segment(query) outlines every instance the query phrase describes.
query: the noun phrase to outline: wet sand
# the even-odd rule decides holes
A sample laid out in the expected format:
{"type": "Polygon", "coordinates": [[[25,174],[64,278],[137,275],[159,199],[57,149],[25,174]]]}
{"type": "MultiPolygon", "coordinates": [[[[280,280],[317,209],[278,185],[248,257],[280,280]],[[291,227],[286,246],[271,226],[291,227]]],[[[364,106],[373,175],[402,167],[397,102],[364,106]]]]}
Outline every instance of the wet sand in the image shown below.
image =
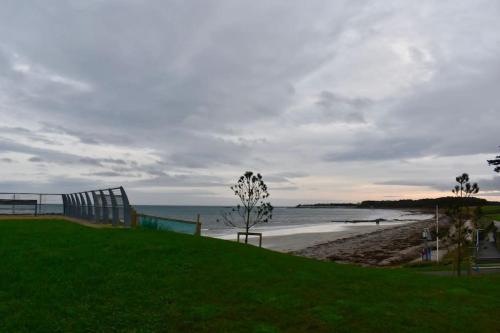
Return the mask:
{"type": "MultiPolygon", "coordinates": [[[[347,263],[353,263],[368,266],[388,266],[406,263],[419,258],[423,245],[421,235],[424,228],[435,229],[435,219],[395,224],[391,223],[377,225],[373,224],[368,225],[348,224],[343,225],[342,229],[329,232],[321,232],[299,233],[284,235],[268,236],[264,235],[262,246],[272,250],[323,260],[347,263]]],[[[258,237],[249,237],[249,244],[258,245],[258,237]]],[[[441,220],[440,226],[446,224],[446,220],[441,220]]],[[[428,243],[432,246],[433,242],[428,243]]]]}
{"type": "MultiPolygon", "coordinates": [[[[347,225],[346,230],[327,232],[301,233],[297,234],[274,236],[263,236],[263,247],[273,250],[287,253],[304,249],[310,247],[329,242],[341,239],[349,238],[377,231],[396,227],[393,225],[376,225],[373,222],[373,225],[347,225]]],[[[252,244],[258,244],[258,240],[255,238],[250,238],[249,241],[252,244]]]]}

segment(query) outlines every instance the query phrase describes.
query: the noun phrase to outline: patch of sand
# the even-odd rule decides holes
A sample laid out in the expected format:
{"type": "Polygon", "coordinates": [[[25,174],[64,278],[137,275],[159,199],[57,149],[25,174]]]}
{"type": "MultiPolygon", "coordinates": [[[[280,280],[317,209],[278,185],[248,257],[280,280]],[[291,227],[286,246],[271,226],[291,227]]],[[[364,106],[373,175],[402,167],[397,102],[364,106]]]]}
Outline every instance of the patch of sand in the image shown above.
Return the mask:
{"type": "MultiPolygon", "coordinates": [[[[410,261],[419,257],[423,246],[423,241],[421,236],[423,228],[428,228],[432,231],[435,226],[435,220],[430,220],[415,222],[377,230],[348,237],[339,238],[292,252],[294,254],[302,256],[331,261],[353,263],[371,266],[382,266],[395,265],[410,261]]],[[[440,225],[446,223],[443,219],[440,225]]]]}

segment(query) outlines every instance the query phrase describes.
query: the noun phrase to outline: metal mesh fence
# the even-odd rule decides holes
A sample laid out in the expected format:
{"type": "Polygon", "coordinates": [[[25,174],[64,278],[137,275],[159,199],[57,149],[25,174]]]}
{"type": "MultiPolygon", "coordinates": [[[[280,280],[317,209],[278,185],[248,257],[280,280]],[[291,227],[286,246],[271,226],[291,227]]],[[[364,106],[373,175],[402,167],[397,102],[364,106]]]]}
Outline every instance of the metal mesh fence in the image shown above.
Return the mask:
{"type": "Polygon", "coordinates": [[[63,214],[63,207],[62,196],[59,194],[31,193],[14,193],[2,192],[0,195],[0,215],[12,215],[37,214],[63,214]]]}
{"type": "Polygon", "coordinates": [[[63,204],[64,208],[63,212],[66,215],[88,220],[97,223],[112,223],[114,226],[119,225],[131,226],[131,208],[125,191],[122,186],[117,188],[112,188],[65,194],[62,195],[63,204]]]}
{"type": "Polygon", "coordinates": [[[7,215],[21,215],[31,214],[35,215],[46,214],[59,214],[86,220],[96,223],[110,223],[114,226],[122,225],[127,226],[131,226],[131,217],[132,209],[129,203],[125,190],[121,186],[116,188],[111,188],[64,194],[34,193],[16,193],[0,192],[0,214],[7,215]]]}

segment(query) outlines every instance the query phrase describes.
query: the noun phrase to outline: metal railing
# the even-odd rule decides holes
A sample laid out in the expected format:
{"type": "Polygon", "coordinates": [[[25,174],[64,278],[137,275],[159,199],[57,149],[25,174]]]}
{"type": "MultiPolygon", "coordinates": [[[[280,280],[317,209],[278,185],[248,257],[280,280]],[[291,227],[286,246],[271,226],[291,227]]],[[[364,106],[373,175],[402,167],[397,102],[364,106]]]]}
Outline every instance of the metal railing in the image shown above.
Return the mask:
{"type": "Polygon", "coordinates": [[[115,226],[133,227],[137,225],[149,229],[173,231],[195,235],[201,235],[201,223],[199,214],[195,220],[187,220],[143,214],[137,214],[130,204],[127,194],[122,186],[109,188],[62,194],[54,193],[0,192],[0,214],[47,215],[62,215],[99,224],[111,224],[115,226]]]}
{"type": "Polygon", "coordinates": [[[0,215],[31,215],[62,214],[63,210],[61,194],[49,193],[18,192],[0,192],[0,215]]]}
{"type": "Polygon", "coordinates": [[[63,207],[63,214],[67,216],[88,220],[97,223],[110,223],[114,226],[122,225],[130,227],[132,223],[132,210],[126,193],[123,187],[119,187],[102,189],[66,194],[62,194],[63,207]]]}

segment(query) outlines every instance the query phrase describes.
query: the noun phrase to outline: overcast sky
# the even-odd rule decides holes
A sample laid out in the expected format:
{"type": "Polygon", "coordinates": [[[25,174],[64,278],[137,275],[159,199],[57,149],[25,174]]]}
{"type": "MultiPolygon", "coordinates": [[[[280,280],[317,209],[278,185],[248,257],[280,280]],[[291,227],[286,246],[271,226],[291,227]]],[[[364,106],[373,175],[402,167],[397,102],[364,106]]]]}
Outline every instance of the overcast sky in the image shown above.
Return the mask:
{"type": "Polygon", "coordinates": [[[330,1],[168,1],[112,0],[36,1],[0,0],[0,191],[77,191],[124,184],[134,203],[179,204],[228,204],[235,201],[228,187],[245,169],[261,172],[269,185],[272,202],[279,205],[303,202],[343,202],[370,199],[416,198],[451,194],[455,176],[466,171],[480,186],[485,198],[500,199],[500,179],[485,161],[497,155],[500,142],[500,1],[486,1],[330,1]]]}

